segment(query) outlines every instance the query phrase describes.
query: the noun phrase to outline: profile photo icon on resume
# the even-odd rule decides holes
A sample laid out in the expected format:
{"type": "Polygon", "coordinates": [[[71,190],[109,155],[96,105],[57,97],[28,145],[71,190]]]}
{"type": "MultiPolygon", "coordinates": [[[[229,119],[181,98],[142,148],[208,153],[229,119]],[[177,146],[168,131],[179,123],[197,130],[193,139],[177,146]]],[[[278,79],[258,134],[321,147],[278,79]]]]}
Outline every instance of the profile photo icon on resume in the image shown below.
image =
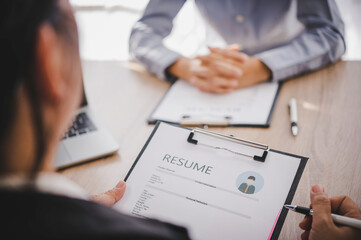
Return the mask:
{"type": "Polygon", "coordinates": [[[264,180],[263,176],[259,173],[254,171],[246,171],[237,176],[235,187],[236,185],[237,190],[243,194],[252,195],[257,193],[262,190],[262,189],[264,185],[264,180]]]}
{"type": "Polygon", "coordinates": [[[253,185],[256,179],[254,176],[249,176],[247,180],[247,182],[242,183],[239,187],[238,189],[242,192],[248,194],[253,194],[255,191],[255,186],[253,185]]]}

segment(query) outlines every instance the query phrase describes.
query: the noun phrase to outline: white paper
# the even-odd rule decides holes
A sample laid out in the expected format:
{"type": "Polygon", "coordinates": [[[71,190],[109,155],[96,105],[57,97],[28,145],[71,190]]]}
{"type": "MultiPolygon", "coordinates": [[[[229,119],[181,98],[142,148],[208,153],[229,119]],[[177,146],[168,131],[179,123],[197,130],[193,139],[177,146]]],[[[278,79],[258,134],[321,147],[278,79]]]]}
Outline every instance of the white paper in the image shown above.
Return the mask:
{"type": "MultiPolygon", "coordinates": [[[[267,239],[271,234],[275,223],[286,199],[298,168],[301,159],[273,152],[269,152],[265,162],[257,162],[252,159],[222,150],[217,150],[188,143],[189,130],[162,123],[158,128],[127,180],[127,188],[124,197],[113,207],[119,211],[136,216],[154,218],[184,226],[188,229],[192,239],[206,240],[233,239],[267,239]],[[240,191],[240,187],[251,175],[257,179],[252,183],[254,192],[249,194],[240,191]]],[[[195,138],[200,142],[225,147],[234,151],[250,154],[262,154],[263,150],[259,150],[238,144],[231,143],[196,133],[195,138]]],[[[249,184],[248,192],[252,188],[249,184]]]]}
{"type": "Polygon", "coordinates": [[[278,90],[278,83],[264,83],[254,86],[242,89],[226,94],[215,94],[202,92],[185,81],[180,80],[174,83],[161,102],[153,113],[150,119],[160,120],[170,122],[178,123],[184,120],[183,116],[188,116],[187,120],[204,123],[220,122],[225,121],[231,124],[241,124],[262,125],[266,124],[274,101],[278,90]],[[225,120],[226,115],[230,117],[230,120],[225,120]]]}

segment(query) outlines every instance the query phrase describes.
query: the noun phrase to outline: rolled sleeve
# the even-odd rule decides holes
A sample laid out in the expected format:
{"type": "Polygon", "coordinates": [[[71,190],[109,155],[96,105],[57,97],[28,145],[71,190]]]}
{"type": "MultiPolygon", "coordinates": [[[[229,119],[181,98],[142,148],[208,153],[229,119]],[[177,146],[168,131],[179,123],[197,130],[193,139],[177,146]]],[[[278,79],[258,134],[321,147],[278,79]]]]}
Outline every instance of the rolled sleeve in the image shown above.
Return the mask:
{"type": "Polygon", "coordinates": [[[344,25],[336,4],[333,0],[320,0],[316,1],[310,0],[298,0],[298,19],[305,25],[306,30],[287,44],[259,53],[255,55],[265,64],[269,67],[272,72],[272,81],[276,82],[305,72],[312,71],[337,61],[343,54],[346,48],[344,38],[344,25]]]}
{"type": "Polygon", "coordinates": [[[163,46],[159,46],[161,47],[154,48],[153,50],[149,50],[149,54],[148,59],[143,59],[143,61],[142,61],[145,65],[146,69],[152,74],[156,75],[158,78],[173,82],[175,77],[166,72],[166,69],[181,57],[182,56],[178,53],[168,49],[163,46]]]}
{"type": "Polygon", "coordinates": [[[145,66],[150,73],[155,75],[159,78],[170,81],[174,81],[174,77],[167,73],[166,74],[166,69],[178,59],[182,56],[178,53],[167,48],[163,43],[164,38],[171,33],[173,26],[173,20],[184,4],[185,0],[150,0],[142,18],[133,26],[129,42],[129,50],[132,57],[145,66]]]}
{"type": "Polygon", "coordinates": [[[271,71],[272,72],[270,81],[277,82],[281,80],[286,79],[291,76],[297,75],[299,72],[298,70],[299,62],[294,60],[298,59],[296,58],[291,58],[286,54],[285,53],[284,49],[279,48],[272,51],[268,51],[260,53],[261,54],[256,54],[256,57],[260,59],[271,71]],[[289,60],[292,60],[296,63],[292,64],[291,64],[289,60]]]}

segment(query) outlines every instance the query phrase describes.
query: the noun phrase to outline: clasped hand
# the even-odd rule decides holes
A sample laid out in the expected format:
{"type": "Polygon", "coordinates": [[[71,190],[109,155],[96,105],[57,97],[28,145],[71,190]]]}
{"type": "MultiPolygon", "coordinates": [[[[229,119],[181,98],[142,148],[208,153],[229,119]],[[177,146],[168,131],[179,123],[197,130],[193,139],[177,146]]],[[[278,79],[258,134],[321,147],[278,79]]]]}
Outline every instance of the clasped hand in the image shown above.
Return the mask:
{"type": "Polygon", "coordinates": [[[271,76],[271,72],[265,64],[257,58],[238,51],[238,47],[230,46],[226,49],[214,48],[209,47],[210,53],[204,56],[199,56],[192,59],[184,58],[183,57],[170,67],[169,71],[174,75],[187,81],[202,91],[214,93],[228,93],[240,88],[246,87],[267,81],[271,76]]]}

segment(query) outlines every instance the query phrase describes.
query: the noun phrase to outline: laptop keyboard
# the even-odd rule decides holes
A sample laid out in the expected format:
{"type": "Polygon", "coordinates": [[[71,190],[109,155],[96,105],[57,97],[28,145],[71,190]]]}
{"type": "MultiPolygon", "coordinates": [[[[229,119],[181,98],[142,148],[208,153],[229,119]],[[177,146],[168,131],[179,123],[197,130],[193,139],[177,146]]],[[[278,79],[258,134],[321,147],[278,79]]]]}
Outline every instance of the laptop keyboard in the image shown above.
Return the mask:
{"type": "Polygon", "coordinates": [[[88,116],[85,112],[84,112],[77,114],[76,118],[73,123],[69,130],[65,133],[62,139],[70,138],[73,137],[97,130],[97,129],[88,116]]]}

